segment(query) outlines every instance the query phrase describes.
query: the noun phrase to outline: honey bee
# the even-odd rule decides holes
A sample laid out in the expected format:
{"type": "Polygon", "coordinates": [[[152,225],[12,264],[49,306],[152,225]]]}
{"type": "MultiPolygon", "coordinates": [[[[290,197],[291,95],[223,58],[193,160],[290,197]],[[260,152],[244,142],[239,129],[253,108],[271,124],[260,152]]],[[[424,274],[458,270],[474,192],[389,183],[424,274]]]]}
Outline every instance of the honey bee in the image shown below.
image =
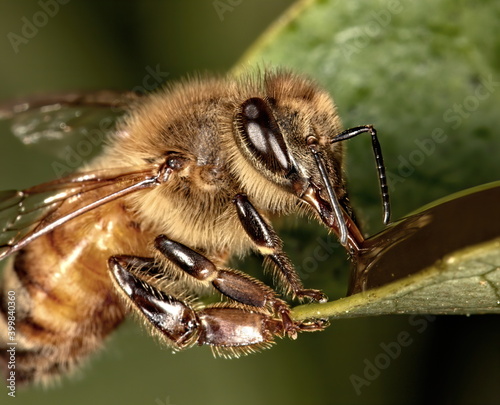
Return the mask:
{"type": "MultiPolygon", "coordinates": [[[[0,341],[3,369],[7,371],[7,297],[14,291],[17,298],[15,326],[17,383],[45,383],[69,373],[102,345],[106,337],[119,326],[129,312],[135,314],[161,341],[178,351],[197,344],[211,346],[216,355],[233,357],[270,346],[276,337],[296,338],[298,332],[323,330],[328,320],[294,321],[284,297],[325,303],[327,297],[321,290],[305,289],[269,219],[273,214],[310,213],[335,234],[351,254],[360,249],[364,239],[355,222],[345,186],[342,141],[363,133],[371,134],[387,223],[389,219],[389,200],[380,145],[372,125],[343,130],[334,104],[328,93],[308,78],[280,69],[234,78],[192,78],[145,96],[127,94],[122,100],[126,112],[110,135],[102,154],[75,174],[21,191],[0,194],[0,259],[10,256],[2,278],[1,293],[0,341]],[[225,267],[229,258],[252,250],[262,255],[265,266],[279,288],[279,293],[241,271],[225,267]],[[204,306],[196,296],[219,292],[224,300],[204,306]]],[[[22,110],[35,110],[49,105],[65,108],[85,106],[109,108],[117,104],[108,92],[78,97],[63,96],[2,107],[2,115],[11,116],[22,110]]]]}

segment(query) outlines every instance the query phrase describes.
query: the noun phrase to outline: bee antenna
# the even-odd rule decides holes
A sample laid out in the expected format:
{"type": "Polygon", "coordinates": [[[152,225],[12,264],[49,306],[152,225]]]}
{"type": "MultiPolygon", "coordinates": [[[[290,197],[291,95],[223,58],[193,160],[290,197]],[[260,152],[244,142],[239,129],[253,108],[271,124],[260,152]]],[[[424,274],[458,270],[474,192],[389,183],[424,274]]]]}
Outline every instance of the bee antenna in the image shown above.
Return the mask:
{"type": "Polygon", "coordinates": [[[362,133],[370,133],[372,138],[372,146],[377,166],[381,195],[383,205],[384,215],[383,220],[386,225],[390,222],[390,202],[387,181],[381,147],[377,137],[377,132],[372,125],[365,125],[348,129],[333,137],[330,143],[334,143],[346,140],[354,137],[362,133]]]}

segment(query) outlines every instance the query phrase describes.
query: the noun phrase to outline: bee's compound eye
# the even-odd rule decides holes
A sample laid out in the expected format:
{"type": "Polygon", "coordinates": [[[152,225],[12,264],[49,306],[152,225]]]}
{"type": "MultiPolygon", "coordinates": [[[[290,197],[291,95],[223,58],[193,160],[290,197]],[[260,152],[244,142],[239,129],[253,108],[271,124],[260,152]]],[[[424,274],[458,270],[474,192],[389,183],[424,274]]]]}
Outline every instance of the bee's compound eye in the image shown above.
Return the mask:
{"type": "Polygon", "coordinates": [[[246,145],[253,155],[261,161],[267,168],[276,173],[285,174],[291,170],[292,166],[287,147],[281,132],[271,109],[266,101],[260,98],[250,98],[241,105],[241,109],[238,115],[238,120],[240,127],[240,133],[246,145]]]}

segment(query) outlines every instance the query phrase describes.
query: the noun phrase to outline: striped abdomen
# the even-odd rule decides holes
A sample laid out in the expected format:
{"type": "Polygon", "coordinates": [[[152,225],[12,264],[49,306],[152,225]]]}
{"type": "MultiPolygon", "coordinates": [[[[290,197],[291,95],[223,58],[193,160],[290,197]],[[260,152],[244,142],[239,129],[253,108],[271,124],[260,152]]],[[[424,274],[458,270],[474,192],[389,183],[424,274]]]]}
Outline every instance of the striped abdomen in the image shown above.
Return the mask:
{"type": "Polygon", "coordinates": [[[66,374],[89,355],[101,346],[105,337],[117,327],[124,318],[126,311],[119,297],[115,292],[107,268],[107,259],[114,254],[137,254],[138,250],[130,251],[125,250],[140,243],[142,236],[137,225],[131,221],[127,212],[119,203],[113,203],[77,218],[34,241],[9,261],[3,275],[0,290],[1,297],[0,318],[0,349],[3,366],[9,372],[8,365],[11,358],[5,350],[15,346],[15,364],[16,384],[35,382],[48,382],[51,378],[66,374]],[[7,333],[8,310],[12,308],[12,299],[15,304],[14,333],[7,333]]]}

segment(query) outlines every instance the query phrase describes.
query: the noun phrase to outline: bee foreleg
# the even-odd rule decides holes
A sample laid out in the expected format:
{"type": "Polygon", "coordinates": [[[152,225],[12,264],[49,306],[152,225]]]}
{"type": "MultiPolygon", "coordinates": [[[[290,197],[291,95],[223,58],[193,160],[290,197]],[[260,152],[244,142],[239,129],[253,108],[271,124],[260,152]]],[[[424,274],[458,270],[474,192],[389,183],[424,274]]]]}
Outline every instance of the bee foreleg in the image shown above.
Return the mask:
{"type": "Polygon", "coordinates": [[[283,250],[283,243],[272,227],[259,213],[244,194],[237,194],[234,199],[240,221],[244,229],[255,245],[258,250],[264,257],[266,262],[270,264],[273,271],[273,274],[287,294],[290,294],[300,299],[306,297],[319,302],[327,302],[327,297],[323,292],[313,289],[305,289],[293,265],[288,257],[283,250]]]}

